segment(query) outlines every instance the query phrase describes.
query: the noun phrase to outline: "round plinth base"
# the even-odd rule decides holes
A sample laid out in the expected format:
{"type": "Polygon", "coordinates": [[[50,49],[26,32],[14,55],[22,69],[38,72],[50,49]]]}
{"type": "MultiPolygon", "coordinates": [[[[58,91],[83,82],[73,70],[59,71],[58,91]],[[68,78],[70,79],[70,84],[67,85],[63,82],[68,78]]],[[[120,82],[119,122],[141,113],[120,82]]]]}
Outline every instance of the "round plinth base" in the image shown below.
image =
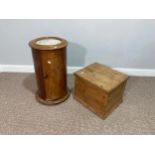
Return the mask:
{"type": "Polygon", "coordinates": [[[39,93],[36,93],[36,97],[37,101],[43,104],[48,105],[53,105],[58,104],[65,101],[69,96],[70,95],[70,91],[68,90],[66,95],[62,98],[55,100],[45,100],[41,98],[38,94],[39,93]]]}

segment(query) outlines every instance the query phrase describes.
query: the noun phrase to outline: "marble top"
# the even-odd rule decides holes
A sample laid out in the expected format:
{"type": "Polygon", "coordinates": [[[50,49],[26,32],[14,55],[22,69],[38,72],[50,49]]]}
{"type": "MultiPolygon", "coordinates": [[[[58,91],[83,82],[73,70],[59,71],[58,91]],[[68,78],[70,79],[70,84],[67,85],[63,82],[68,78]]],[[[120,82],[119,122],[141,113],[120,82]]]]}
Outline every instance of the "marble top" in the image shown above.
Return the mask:
{"type": "Polygon", "coordinates": [[[57,45],[61,43],[61,40],[50,38],[48,39],[44,39],[36,41],[37,46],[38,45],[49,46],[57,45]]]}

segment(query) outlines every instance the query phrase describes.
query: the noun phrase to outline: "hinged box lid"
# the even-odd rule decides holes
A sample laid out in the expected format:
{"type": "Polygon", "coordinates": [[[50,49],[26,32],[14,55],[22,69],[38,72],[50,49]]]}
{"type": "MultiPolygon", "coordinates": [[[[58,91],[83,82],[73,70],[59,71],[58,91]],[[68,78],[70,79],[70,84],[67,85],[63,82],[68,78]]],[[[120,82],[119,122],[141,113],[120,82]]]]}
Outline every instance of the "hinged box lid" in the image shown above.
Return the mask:
{"type": "Polygon", "coordinates": [[[106,66],[98,63],[94,63],[76,72],[75,71],[75,75],[79,76],[84,79],[97,86],[103,89],[107,92],[109,93],[110,92],[123,82],[127,80],[128,78],[127,74],[121,73],[106,66]]]}

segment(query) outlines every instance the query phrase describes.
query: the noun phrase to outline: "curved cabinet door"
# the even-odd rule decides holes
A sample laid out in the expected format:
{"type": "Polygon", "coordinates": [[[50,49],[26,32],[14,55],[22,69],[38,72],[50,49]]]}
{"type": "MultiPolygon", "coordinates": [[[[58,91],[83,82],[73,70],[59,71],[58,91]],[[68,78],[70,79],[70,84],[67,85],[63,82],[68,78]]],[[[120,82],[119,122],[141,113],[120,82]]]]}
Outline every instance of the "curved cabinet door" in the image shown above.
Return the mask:
{"type": "Polygon", "coordinates": [[[63,97],[67,94],[67,89],[66,85],[67,85],[66,79],[67,81],[66,72],[66,48],[61,49],[55,50],[51,52],[52,51],[41,51],[42,70],[42,78],[45,92],[46,100],[56,100],[63,97]]]}

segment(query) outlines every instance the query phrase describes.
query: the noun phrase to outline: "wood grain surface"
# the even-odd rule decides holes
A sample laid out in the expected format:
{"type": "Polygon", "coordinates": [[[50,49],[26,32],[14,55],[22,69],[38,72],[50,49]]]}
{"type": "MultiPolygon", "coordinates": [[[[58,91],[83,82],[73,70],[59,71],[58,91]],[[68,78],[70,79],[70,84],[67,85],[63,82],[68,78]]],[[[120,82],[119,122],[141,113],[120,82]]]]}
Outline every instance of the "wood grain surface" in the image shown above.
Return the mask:
{"type": "MultiPolygon", "coordinates": [[[[66,60],[66,51],[67,41],[60,39],[62,43],[57,45],[56,44],[57,48],[53,48],[53,46],[48,46],[36,45],[38,44],[34,43],[40,39],[49,38],[53,38],[51,37],[43,37],[38,39],[33,40],[28,44],[31,46],[34,63],[35,70],[37,83],[38,87],[38,95],[37,100],[38,98],[40,102],[47,104],[54,104],[64,101],[61,99],[65,99],[64,100],[68,97],[67,80],[66,60]]],[[[54,37],[55,38],[59,39],[60,38],[54,37]]]]}
{"type": "Polygon", "coordinates": [[[94,64],[88,66],[83,69],[78,71],[74,74],[75,76],[75,85],[74,96],[76,100],[77,100],[89,109],[95,113],[102,118],[106,118],[122,101],[124,91],[128,76],[122,73],[118,72],[98,63],[94,63],[94,64]]]}

